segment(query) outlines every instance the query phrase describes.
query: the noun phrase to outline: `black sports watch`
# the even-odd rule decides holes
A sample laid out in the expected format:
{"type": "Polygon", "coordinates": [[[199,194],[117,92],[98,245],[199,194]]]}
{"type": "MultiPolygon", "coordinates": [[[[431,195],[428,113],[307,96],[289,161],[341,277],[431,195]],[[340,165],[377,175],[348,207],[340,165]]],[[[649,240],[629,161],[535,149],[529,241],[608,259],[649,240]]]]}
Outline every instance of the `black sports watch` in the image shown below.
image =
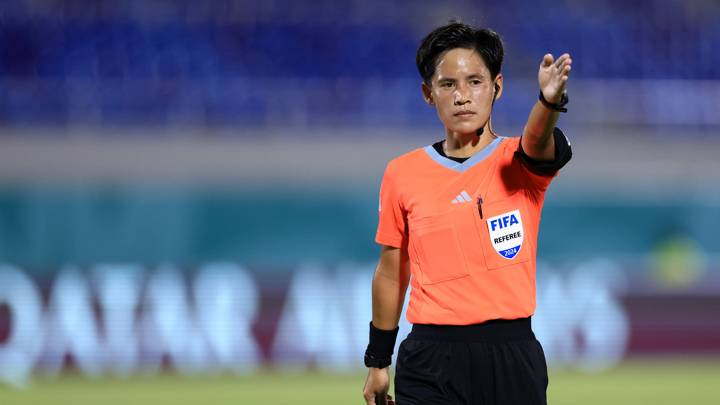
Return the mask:
{"type": "Polygon", "coordinates": [[[390,357],[386,357],[378,358],[369,353],[365,353],[364,360],[365,366],[369,368],[378,368],[380,369],[388,367],[392,362],[390,357]]]}
{"type": "Polygon", "coordinates": [[[560,101],[556,104],[551,103],[545,99],[541,89],[539,93],[539,100],[545,107],[554,111],[563,112],[567,112],[567,108],[563,107],[568,104],[569,98],[566,90],[561,94],[560,101]]]}

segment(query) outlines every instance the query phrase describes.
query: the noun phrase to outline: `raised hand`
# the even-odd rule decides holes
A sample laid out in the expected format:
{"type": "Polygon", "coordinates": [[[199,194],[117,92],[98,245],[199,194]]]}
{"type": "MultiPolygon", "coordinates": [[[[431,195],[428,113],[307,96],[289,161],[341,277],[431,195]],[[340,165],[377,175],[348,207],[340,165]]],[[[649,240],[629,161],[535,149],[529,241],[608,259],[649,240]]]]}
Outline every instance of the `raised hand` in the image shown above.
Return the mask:
{"type": "Polygon", "coordinates": [[[565,90],[571,68],[572,60],[568,53],[563,54],[556,61],[553,55],[548,53],[544,56],[539,68],[538,79],[540,89],[544,97],[549,103],[558,103],[562,94],[565,90]]]}

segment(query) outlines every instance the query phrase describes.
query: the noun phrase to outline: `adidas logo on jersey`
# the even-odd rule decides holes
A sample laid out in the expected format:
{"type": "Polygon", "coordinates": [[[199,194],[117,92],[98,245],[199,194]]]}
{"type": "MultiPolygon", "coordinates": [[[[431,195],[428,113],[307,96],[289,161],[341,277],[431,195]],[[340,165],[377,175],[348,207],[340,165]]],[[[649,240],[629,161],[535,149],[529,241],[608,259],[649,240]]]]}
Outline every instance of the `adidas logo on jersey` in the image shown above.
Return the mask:
{"type": "Polygon", "coordinates": [[[455,198],[455,199],[450,202],[453,204],[464,203],[472,201],[472,199],[468,193],[464,190],[455,198]]]}

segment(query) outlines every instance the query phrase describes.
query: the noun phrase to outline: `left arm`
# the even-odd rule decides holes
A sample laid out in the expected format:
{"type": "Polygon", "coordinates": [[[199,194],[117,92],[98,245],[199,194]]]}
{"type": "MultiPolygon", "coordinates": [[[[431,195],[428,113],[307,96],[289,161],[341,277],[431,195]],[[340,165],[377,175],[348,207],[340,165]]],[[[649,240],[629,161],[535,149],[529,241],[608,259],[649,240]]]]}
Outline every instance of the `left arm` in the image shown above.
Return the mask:
{"type": "MultiPolygon", "coordinates": [[[[559,117],[559,113],[546,107],[538,100],[532,108],[523,132],[521,140],[523,151],[531,158],[541,161],[551,161],[555,159],[555,143],[552,134],[559,117]]],[[[554,61],[552,54],[546,54],[539,68],[538,79],[540,90],[547,101],[554,104],[559,102],[562,94],[565,90],[571,67],[572,60],[567,52],[554,61]]]]}

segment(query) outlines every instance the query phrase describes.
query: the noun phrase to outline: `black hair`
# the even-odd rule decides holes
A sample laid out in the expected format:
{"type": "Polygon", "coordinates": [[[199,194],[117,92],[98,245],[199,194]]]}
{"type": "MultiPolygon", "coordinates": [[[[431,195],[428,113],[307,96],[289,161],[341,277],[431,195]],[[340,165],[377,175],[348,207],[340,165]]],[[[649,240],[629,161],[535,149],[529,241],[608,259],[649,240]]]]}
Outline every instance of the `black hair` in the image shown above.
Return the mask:
{"type": "Polygon", "coordinates": [[[445,52],[452,49],[461,48],[474,50],[480,55],[491,74],[491,78],[495,79],[500,72],[504,54],[502,39],[496,32],[489,28],[476,29],[468,25],[454,21],[449,23],[434,30],[424,38],[416,53],[416,64],[423,81],[429,86],[436,69],[439,57],[445,52]]]}

